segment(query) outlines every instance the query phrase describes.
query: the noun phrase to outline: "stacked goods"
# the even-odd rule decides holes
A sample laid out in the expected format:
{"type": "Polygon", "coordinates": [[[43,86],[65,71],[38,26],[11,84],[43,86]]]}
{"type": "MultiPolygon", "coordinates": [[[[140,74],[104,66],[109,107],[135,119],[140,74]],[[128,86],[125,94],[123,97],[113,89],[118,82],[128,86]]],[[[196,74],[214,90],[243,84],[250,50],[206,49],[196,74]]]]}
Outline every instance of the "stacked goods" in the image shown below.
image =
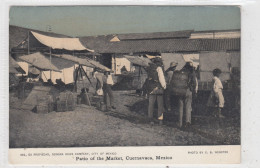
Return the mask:
{"type": "Polygon", "coordinates": [[[67,95],[67,110],[70,111],[74,111],[75,109],[75,105],[76,107],[75,103],[76,105],[74,95],[72,92],[68,92],[67,95]]]}
{"type": "Polygon", "coordinates": [[[74,95],[73,93],[69,91],[64,91],[66,92],[61,92],[58,98],[57,99],[57,112],[60,112],[71,111],[75,110],[76,103],[75,102],[76,98],[75,100],[74,95]]]}
{"type": "Polygon", "coordinates": [[[37,102],[38,102],[36,106],[36,112],[39,113],[45,113],[43,114],[48,113],[54,111],[54,103],[53,96],[51,95],[46,95],[48,96],[40,97],[37,96],[37,102]]]}

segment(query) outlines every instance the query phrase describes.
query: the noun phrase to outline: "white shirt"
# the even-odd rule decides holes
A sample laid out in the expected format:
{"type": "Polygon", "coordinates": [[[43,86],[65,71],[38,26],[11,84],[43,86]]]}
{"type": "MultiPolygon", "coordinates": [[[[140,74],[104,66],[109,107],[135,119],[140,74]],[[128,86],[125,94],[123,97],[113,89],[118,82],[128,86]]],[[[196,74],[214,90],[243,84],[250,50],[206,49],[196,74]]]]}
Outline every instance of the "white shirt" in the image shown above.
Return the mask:
{"type": "Polygon", "coordinates": [[[223,89],[223,87],[222,83],[218,77],[214,76],[213,79],[214,82],[213,89],[215,93],[218,93],[220,89],[223,89]]]}
{"type": "Polygon", "coordinates": [[[93,78],[96,79],[96,76],[98,73],[96,70],[93,75],[93,78]]]}
{"type": "Polygon", "coordinates": [[[95,71],[93,76],[95,80],[96,78],[100,83],[102,87],[103,85],[103,77],[104,75],[103,74],[96,71],[96,73],[95,71]]]}
{"type": "Polygon", "coordinates": [[[157,67],[156,71],[157,71],[159,79],[159,81],[161,85],[165,90],[166,88],[166,83],[165,79],[164,74],[161,67],[157,67]]]}
{"type": "Polygon", "coordinates": [[[197,77],[195,78],[196,82],[195,93],[199,92],[198,91],[198,81],[197,77]]]}
{"type": "Polygon", "coordinates": [[[103,82],[110,85],[114,85],[113,78],[112,80],[112,75],[105,76],[104,74],[103,81],[103,82]]]}

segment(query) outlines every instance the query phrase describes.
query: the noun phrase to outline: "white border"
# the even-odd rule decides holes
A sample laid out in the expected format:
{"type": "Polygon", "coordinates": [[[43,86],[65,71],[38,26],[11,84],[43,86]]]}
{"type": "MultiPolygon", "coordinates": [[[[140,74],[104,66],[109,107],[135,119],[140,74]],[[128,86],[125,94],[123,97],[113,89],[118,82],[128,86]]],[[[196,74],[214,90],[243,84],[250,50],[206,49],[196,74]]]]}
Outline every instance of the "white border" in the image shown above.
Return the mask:
{"type": "MultiPolygon", "coordinates": [[[[146,0],[138,1],[128,1],[120,0],[122,1],[108,0],[98,1],[90,0],[86,1],[80,0],[47,0],[43,1],[27,0],[19,1],[9,0],[11,1],[4,0],[1,4],[1,23],[0,34],[1,39],[0,46],[0,64],[2,68],[0,73],[2,79],[0,83],[1,94],[0,99],[1,104],[0,109],[0,167],[14,167],[8,164],[8,125],[8,111],[9,107],[8,90],[8,44],[9,34],[8,30],[9,22],[9,6],[12,5],[86,5],[241,5],[241,12],[242,16],[241,19],[242,51],[241,49],[242,57],[242,139],[242,152],[241,150],[242,157],[240,165],[187,165],[169,166],[172,167],[229,167],[231,168],[260,167],[259,153],[260,145],[260,140],[259,136],[260,132],[260,125],[258,121],[260,118],[260,104],[259,100],[260,90],[260,77],[259,73],[260,65],[260,18],[260,1],[247,0],[217,0],[193,0],[195,1],[187,0],[166,0],[150,1],[146,0]]],[[[161,165],[151,167],[166,167],[161,165]]],[[[97,167],[95,166],[87,166],[90,167],[97,167]]]]}

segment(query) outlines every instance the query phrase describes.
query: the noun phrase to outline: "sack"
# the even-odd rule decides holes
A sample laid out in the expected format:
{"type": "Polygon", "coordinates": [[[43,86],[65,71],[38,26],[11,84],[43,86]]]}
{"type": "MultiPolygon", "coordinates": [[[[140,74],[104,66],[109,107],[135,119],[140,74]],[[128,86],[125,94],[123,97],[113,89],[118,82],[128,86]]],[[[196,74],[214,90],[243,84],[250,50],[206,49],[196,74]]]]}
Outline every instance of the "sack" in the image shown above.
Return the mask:
{"type": "Polygon", "coordinates": [[[152,64],[151,66],[150,64],[149,68],[148,66],[146,70],[147,70],[148,79],[147,80],[147,92],[149,93],[153,92],[156,87],[159,87],[157,88],[161,87],[161,83],[160,85],[158,74],[156,68],[157,70],[157,66],[152,64]]]}
{"type": "Polygon", "coordinates": [[[170,83],[170,87],[169,89],[174,95],[179,96],[186,96],[187,89],[189,88],[188,86],[189,80],[189,76],[188,72],[179,71],[175,71],[172,76],[170,83]]]}
{"type": "Polygon", "coordinates": [[[96,93],[97,95],[102,96],[103,94],[103,89],[101,88],[97,90],[96,93]]]}

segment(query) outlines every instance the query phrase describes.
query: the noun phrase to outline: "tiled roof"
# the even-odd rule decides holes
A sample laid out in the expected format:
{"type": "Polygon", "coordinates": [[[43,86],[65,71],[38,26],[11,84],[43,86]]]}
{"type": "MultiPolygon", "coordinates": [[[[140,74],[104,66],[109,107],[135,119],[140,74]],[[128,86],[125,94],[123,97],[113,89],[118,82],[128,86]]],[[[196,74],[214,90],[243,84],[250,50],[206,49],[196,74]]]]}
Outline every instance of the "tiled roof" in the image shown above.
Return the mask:
{"type": "Polygon", "coordinates": [[[202,51],[217,51],[234,50],[240,50],[240,38],[235,38],[231,39],[200,39],[200,47],[202,51]]]}
{"type": "Polygon", "coordinates": [[[117,35],[117,37],[121,40],[133,40],[150,39],[160,39],[177,38],[189,38],[193,30],[185,30],[187,31],[182,31],[168,32],[164,32],[146,33],[139,33],[121,34],[117,35]]]}
{"type": "Polygon", "coordinates": [[[79,38],[82,44],[89,48],[93,49],[99,53],[124,53],[147,52],[177,52],[208,51],[215,51],[236,50],[240,50],[240,38],[232,39],[167,39],[145,40],[135,40],[127,41],[111,42],[99,39],[92,39],[85,37],[87,38],[79,38]]]}
{"type": "MultiPolygon", "coordinates": [[[[124,54],[142,52],[182,52],[211,51],[240,50],[240,38],[226,39],[193,39],[183,38],[184,36],[188,35],[193,31],[180,31],[178,32],[150,33],[134,34],[108,35],[96,36],[80,37],[81,43],[86,47],[93,50],[97,53],[120,53],[124,54]],[[116,36],[121,39],[121,41],[113,42],[109,41],[116,36]],[[176,38],[181,36],[182,38],[176,38]],[[154,39],[148,39],[152,37],[154,39]]],[[[10,48],[16,47],[20,43],[25,40],[28,34],[28,31],[32,31],[30,29],[22,28],[14,26],[9,26],[9,42],[10,48]]],[[[54,37],[68,37],[68,36],[51,33],[47,32],[35,31],[42,34],[47,35],[54,37]]],[[[34,40],[31,38],[30,42],[34,40]]]]}

